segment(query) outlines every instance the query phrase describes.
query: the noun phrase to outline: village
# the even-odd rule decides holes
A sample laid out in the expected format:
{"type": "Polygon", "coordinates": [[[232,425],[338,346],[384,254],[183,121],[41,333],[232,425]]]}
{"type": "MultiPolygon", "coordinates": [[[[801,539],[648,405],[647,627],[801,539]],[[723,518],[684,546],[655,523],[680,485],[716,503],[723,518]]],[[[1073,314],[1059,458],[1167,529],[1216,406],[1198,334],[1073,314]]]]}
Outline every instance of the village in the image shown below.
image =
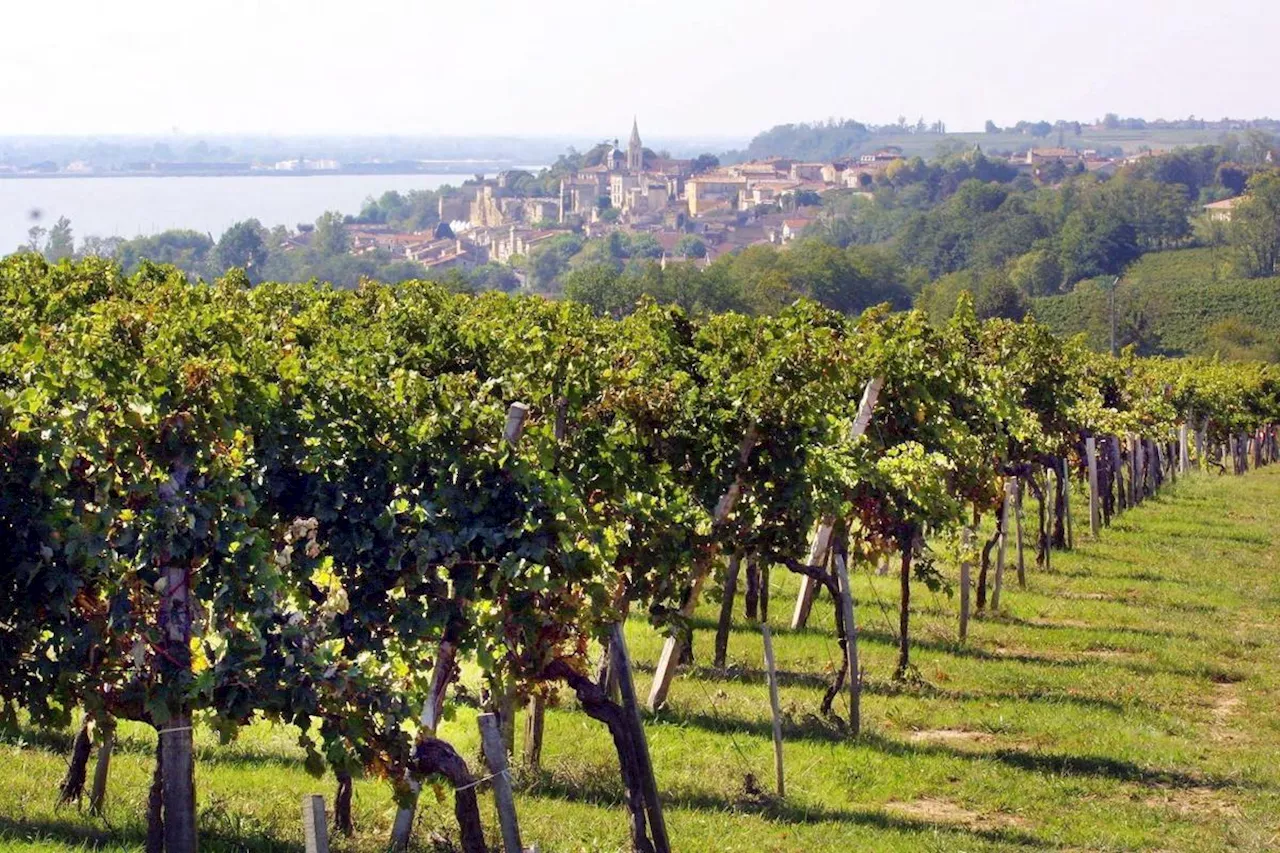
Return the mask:
{"type": "MultiPolygon", "coordinates": [[[[784,245],[796,239],[821,216],[823,196],[829,193],[853,194],[872,199],[876,184],[907,164],[906,156],[892,148],[830,162],[807,162],[778,157],[698,170],[698,161],[657,156],[645,148],[635,122],[625,149],[612,143],[597,163],[560,177],[555,195],[528,195],[515,185],[528,172],[502,171],[491,177],[479,176],[439,199],[439,225],[428,231],[402,233],[386,225],[354,223],[347,226],[350,251],[356,254],[381,250],[420,264],[429,271],[467,270],[486,263],[506,264],[518,261],[555,236],[573,231],[588,239],[607,236],[611,231],[650,235],[661,249],[660,264],[677,261],[708,264],[718,257],[757,244],[784,245]]],[[[1035,148],[1009,156],[1009,166],[1041,183],[1054,183],[1067,174],[1084,171],[1110,175],[1127,162],[1159,152],[1148,152],[1124,158],[1100,156],[1096,151],[1057,147],[1035,148]]]]}

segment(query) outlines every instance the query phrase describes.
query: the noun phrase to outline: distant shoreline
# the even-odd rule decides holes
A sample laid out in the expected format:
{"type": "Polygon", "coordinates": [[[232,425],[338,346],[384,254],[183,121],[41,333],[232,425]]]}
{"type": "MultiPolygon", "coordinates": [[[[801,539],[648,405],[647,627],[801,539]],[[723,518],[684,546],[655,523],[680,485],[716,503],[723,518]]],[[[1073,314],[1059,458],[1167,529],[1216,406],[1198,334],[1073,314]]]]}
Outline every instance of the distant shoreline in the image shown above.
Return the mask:
{"type": "Polygon", "coordinates": [[[545,167],[512,164],[504,162],[491,162],[478,161],[461,169],[457,164],[416,170],[398,168],[384,169],[283,170],[230,170],[186,172],[125,171],[70,173],[0,173],[0,180],[36,179],[133,178],[215,178],[238,177],[295,178],[345,176],[426,176],[455,175],[470,178],[478,174],[490,175],[497,171],[508,169],[537,170],[545,167]]]}

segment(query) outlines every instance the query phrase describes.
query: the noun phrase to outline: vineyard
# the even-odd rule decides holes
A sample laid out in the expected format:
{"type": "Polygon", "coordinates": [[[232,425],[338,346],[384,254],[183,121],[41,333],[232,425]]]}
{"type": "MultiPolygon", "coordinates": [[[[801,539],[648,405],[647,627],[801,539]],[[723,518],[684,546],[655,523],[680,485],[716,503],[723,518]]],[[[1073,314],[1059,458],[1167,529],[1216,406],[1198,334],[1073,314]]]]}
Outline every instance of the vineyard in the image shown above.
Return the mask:
{"type": "MultiPolygon", "coordinates": [[[[466,851],[519,848],[520,778],[534,778],[573,701],[612,746],[616,776],[563,789],[564,800],[617,795],[617,831],[637,851],[689,849],[665,824],[666,789],[647,742],[645,713],[663,715],[680,670],[739,677],[730,659],[761,660],[733,614],[741,587],[763,666],[773,758],[744,787],[743,797],[785,814],[791,741],[872,739],[863,692],[927,684],[914,653],[943,641],[917,627],[922,612],[946,612],[949,643],[962,650],[1037,573],[1050,577],[1078,542],[1104,539],[1180,478],[1253,472],[1277,459],[1280,371],[1262,364],[1099,356],[1032,323],[979,322],[965,305],[944,328],[918,314],[873,310],[856,319],[802,303],[775,317],[693,316],[648,303],[623,320],[599,319],[577,304],[501,295],[457,296],[427,282],[338,290],[226,280],[195,287],[170,268],[146,265],[129,279],[107,262],[59,263],[19,255],[0,263],[0,425],[4,450],[0,588],[0,696],[7,728],[50,733],[78,724],[58,798],[101,811],[110,798],[112,755],[146,725],[157,732],[143,843],[148,851],[197,849],[196,758],[256,737],[263,720],[296,728],[300,762],[317,778],[331,773],[334,834],[357,834],[354,787],[376,784],[397,807],[389,841],[403,848],[437,796],[450,804],[452,826],[432,826],[466,851]],[[775,661],[768,627],[829,649],[827,669],[801,678],[775,661]],[[639,696],[628,639],[655,668],[639,696]],[[472,708],[483,713],[465,742],[444,736],[472,708]],[[893,643],[892,660],[864,649],[875,636],[893,643]],[[213,732],[224,746],[196,745],[199,732],[213,732]]],[[[307,848],[327,848],[325,812],[308,801],[307,848]]],[[[703,712],[708,728],[731,726],[711,694],[703,712]]],[[[1017,840],[1014,827],[1000,825],[995,840],[1017,840]]]]}

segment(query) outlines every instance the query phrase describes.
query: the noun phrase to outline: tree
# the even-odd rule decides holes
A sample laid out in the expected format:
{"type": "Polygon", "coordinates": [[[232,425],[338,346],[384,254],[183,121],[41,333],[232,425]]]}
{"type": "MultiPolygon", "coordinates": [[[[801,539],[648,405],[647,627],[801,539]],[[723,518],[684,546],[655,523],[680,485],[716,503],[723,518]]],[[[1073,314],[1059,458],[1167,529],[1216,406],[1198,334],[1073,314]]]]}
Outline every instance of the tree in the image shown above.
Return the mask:
{"type": "Polygon", "coordinates": [[[674,254],[688,258],[705,258],[707,253],[705,244],[700,237],[692,234],[685,234],[680,237],[675,244],[673,248],[674,254]]]}
{"type": "Polygon", "coordinates": [[[630,238],[629,257],[636,259],[657,259],[662,257],[663,251],[658,241],[651,233],[637,233],[630,238]]]}
{"type": "Polygon", "coordinates": [[[1233,196],[1243,193],[1247,185],[1249,174],[1244,168],[1232,163],[1223,163],[1218,166],[1215,176],[1215,181],[1233,196]]]}
{"type": "Polygon", "coordinates": [[[83,239],[78,256],[83,258],[90,257],[112,258],[116,256],[121,245],[125,242],[123,238],[115,236],[104,238],[93,235],[89,235],[83,239]]]}
{"type": "Polygon", "coordinates": [[[220,273],[232,268],[242,268],[251,274],[251,279],[255,278],[252,274],[260,269],[268,259],[269,252],[266,241],[267,232],[257,219],[249,219],[234,224],[223,233],[215,248],[214,257],[217,268],[216,273],[220,273]]]}
{"type": "Polygon", "coordinates": [[[1018,290],[1029,296],[1044,296],[1057,292],[1062,282],[1062,271],[1057,254],[1048,247],[1034,249],[1011,261],[1008,268],[1009,280],[1018,290]]]}
{"type": "Polygon", "coordinates": [[[692,166],[692,171],[696,174],[710,171],[719,167],[720,163],[719,158],[712,154],[708,153],[704,153],[697,156],[694,160],[692,166]]]}
{"type": "Polygon", "coordinates": [[[72,257],[74,253],[74,240],[70,220],[62,215],[48,232],[48,240],[44,250],[44,254],[48,260],[55,262],[64,258],[72,257]]]}
{"type": "Polygon", "coordinates": [[[28,238],[24,248],[29,251],[39,253],[43,251],[45,235],[49,232],[41,226],[33,225],[27,230],[28,238]]]}
{"type": "Polygon", "coordinates": [[[979,319],[1002,318],[1022,321],[1027,311],[1027,301],[1025,295],[1003,275],[996,275],[985,278],[981,283],[974,300],[974,309],[979,319]]]}
{"type": "Polygon", "coordinates": [[[988,134],[997,134],[1001,132],[1001,128],[996,125],[992,120],[988,119],[985,123],[984,128],[984,132],[988,134]]]}
{"type": "Polygon", "coordinates": [[[316,221],[314,235],[310,245],[323,256],[333,256],[345,254],[348,248],[348,239],[341,214],[332,211],[322,214],[316,221]]]}
{"type": "Polygon", "coordinates": [[[595,313],[619,315],[626,313],[633,307],[639,294],[631,285],[631,278],[621,275],[614,267],[604,264],[590,264],[573,270],[565,275],[563,291],[565,298],[590,306],[595,313]]]}
{"type": "Polygon", "coordinates": [[[1232,210],[1229,238],[1236,251],[1236,263],[1242,274],[1248,277],[1261,277],[1274,275],[1280,259],[1280,169],[1256,174],[1248,183],[1249,195],[1232,210]]]}
{"type": "Polygon", "coordinates": [[[1098,210],[1077,210],[1068,217],[1060,233],[1061,259],[1065,284],[1098,275],[1117,274],[1141,254],[1134,226],[1109,209],[1098,210]]]}
{"type": "Polygon", "coordinates": [[[172,264],[191,276],[203,276],[208,274],[207,266],[215,243],[207,234],[189,230],[169,230],[158,234],[120,242],[116,256],[125,272],[130,274],[136,271],[144,260],[172,264]]]}

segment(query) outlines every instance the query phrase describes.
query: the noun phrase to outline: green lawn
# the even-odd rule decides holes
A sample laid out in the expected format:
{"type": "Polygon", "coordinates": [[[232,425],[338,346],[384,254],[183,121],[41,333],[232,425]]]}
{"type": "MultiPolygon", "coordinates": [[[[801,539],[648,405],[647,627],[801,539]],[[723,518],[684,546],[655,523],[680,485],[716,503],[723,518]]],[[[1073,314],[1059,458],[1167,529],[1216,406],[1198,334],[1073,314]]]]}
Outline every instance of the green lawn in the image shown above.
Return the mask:
{"type": "MultiPolygon", "coordinates": [[[[836,652],[829,598],[819,599],[808,631],[785,631],[796,583],[776,569],[771,606],[786,719],[787,798],[783,801],[748,791],[748,773],[769,790],[773,776],[769,709],[758,630],[741,618],[731,640],[729,673],[697,667],[677,678],[668,707],[647,725],[674,846],[679,851],[778,851],[1058,849],[1062,850],[1280,850],[1280,465],[1242,477],[1196,476],[1123,516],[1097,542],[1089,541],[1082,514],[1076,518],[1077,550],[1055,556],[1052,574],[1029,568],[1028,589],[1006,588],[1003,614],[973,623],[967,647],[955,645],[955,599],[919,588],[913,618],[920,683],[892,683],[895,579],[860,570],[856,587],[868,684],[862,739],[852,742],[838,724],[815,716],[836,652]]],[[[0,850],[139,849],[152,742],[146,729],[124,727],[125,741],[114,765],[106,820],[53,805],[70,734],[9,733],[0,742],[0,850]]],[[[296,850],[301,848],[300,796],[317,791],[332,799],[334,780],[309,778],[289,730],[262,725],[224,749],[202,730],[198,772],[202,850],[296,850]]],[[[517,795],[525,841],[550,850],[616,850],[626,847],[626,826],[611,747],[602,727],[567,706],[548,712],[543,774],[521,780],[517,795]]],[[[359,779],[355,791],[356,839],[334,842],[337,850],[380,850],[394,811],[384,783],[359,779]]],[[[428,796],[418,824],[419,849],[431,849],[432,833],[452,834],[451,804],[428,796]]],[[[644,693],[661,640],[634,620],[627,631],[644,693]]],[[[475,714],[465,709],[441,731],[470,757],[476,751],[475,714]]],[[[714,603],[700,609],[696,660],[710,663],[714,603]]],[[[488,792],[484,791],[485,819],[497,836],[488,792]]]]}

